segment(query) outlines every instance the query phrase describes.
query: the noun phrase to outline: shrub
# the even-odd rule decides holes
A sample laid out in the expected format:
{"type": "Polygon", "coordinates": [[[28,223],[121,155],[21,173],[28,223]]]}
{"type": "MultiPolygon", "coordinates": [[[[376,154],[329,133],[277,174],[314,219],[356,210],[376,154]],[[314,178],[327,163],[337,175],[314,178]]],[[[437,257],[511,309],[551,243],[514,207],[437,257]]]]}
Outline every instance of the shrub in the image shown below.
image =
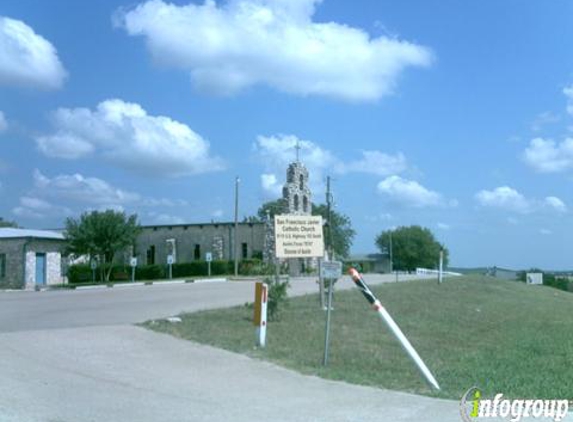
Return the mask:
{"type": "Polygon", "coordinates": [[[136,280],[148,280],[161,279],[166,276],[166,270],[165,266],[159,265],[143,265],[136,267],[135,276],[136,280]]]}
{"type": "Polygon", "coordinates": [[[288,289],[290,286],[288,279],[283,281],[277,280],[274,278],[268,277],[263,281],[268,284],[268,299],[267,308],[268,320],[271,321],[277,320],[280,308],[288,303],[288,289]]]}

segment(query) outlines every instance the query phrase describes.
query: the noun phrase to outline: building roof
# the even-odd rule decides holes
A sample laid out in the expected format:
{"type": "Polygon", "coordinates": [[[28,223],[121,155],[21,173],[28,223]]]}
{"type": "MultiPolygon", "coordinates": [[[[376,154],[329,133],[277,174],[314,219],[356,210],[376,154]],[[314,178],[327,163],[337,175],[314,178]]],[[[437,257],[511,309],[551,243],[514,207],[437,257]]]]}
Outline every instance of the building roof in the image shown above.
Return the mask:
{"type": "Polygon", "coordinates": [[[61,240],[65,240],[64,236],[61,232],[44,230],[35,230],[15,228],[0,228],[0,239],[21,238],[35,238],[42,239],[61,240]]]}

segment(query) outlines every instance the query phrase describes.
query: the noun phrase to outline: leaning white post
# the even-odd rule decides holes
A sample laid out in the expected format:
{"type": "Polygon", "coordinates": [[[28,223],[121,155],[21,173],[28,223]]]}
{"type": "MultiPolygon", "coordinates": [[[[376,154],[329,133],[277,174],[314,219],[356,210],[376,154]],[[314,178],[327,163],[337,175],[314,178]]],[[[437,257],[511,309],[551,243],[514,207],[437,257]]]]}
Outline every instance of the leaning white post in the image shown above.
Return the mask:
{"type": "Polygon", "coordinates": [[[264,348],[266,343],[267,310],[268,298],[268,285],[258,281],[255,286],[254,318],[253,322],[256,328],[256,345],[264,348]]]}
{"type": "Polygon", "coordinates": [[[387,311],[382,305],[380,301],[376,298],[356,269],[350,268],[349,273],[352,279],[368,301],[373,307],[380,317],[386,324],[401,344],[404,350],[405,350],[429,383],[438,390],[440,390],[439,384],[418,354],[387,311]]]}

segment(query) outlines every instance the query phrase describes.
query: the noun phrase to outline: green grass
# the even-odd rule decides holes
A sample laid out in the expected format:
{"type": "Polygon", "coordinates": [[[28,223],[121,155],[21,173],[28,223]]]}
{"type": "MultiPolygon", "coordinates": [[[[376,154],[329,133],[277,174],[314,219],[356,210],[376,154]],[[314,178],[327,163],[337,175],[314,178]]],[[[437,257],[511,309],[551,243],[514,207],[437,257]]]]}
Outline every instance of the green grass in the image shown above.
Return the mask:
{"type": "Polygon", "coordinates": [[[573,389],[573,294],[542,286],[528,286],[522,283],[475,277],[448,278],[441,286],[430,280],[381,285],[373,289],[439,381],[443,391],[435,393],[426,383],[385,326],[371,309],[358,290],[336,292],[333,312],[329,364],[327,368],[321,366],[324,340],[325,312],[319,308],[317,294],[291,299],[280,315],[280,320],[269,324],[266,349],[254,349],[254,328],[251,321],[252,311],[243,306],[183,315],[183,322],[178,324],[156,321],[144,323],[148,328],[277,363],[304,373],[353,383],[456,399],[475,384],[489,397],[501,391],[506,397],[547,398],[569,398],[573,389]]]}

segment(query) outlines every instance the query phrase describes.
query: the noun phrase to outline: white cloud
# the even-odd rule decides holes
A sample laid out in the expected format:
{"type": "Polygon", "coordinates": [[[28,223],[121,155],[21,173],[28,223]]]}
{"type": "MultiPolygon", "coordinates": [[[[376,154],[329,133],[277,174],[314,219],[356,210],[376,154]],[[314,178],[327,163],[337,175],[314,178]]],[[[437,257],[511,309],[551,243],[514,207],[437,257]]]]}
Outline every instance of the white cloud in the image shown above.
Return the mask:
{"type": "Polygon", "coordinates": [[[567,207],[563,201],[561,199],[554,196],[548,196],[550,197],[546,197],[544,201],[544,205],[560,213],[564,213],[567,212],[567,207]]]}
{"type": "Polygon", "coordinates": [[[284,172],[289,164],[296,160],[296,146],[300,146],[300,159],[309,171],[310,184],[313,191],[315,192],[322,186],[324,177],[324,171],[327,169],[333,169],[340,165],[338,159],[329,151],[322,148],[316,144],[310,141],[300,139],[293,135],[284,135],[280,134],[275,136],[258,136],[256,141],[253,146],[254,151],[260,161],[264,166],[267,172],[261,175],[261,184],[264,191],[267,195],[275,195],[280,192],[281,185],[279,184],[277,175],[273,172],[279,169],[284,172]]]}
{"type": "Polygon", "coordinates": [[[215,218],[220,218],[224,215],[224,211],[221,209],[216,209],[216,210],[212,212],[211,216],[215,218]]]}
{"type": "Polygon", "coordinates": [[[93,177],[85,177],[81,174],[65,175],[60,175],[50,178],[42,174],[39,170],[35,170],[34,175],[34,179],[35,191],[47,197],[63,200],[67,200],[84,204],[88,204],[100,206],[110,206],[132,204],[140,202],[142,198],[139,194],[122,190],[111,185],[107,182],[101,179],[93,177]]]}
{"type": "Polygon", "coordinates": [[[564,88],[563,92],[567,99],[567,107],[566,109],[568,114],[573,115],[573,84],[569,86],[564,88]]]}
{"type": "Polygon", "coordinates": [[[42,219],[48,216],[63,217],[71,215],[71,210],[66,207],[54,205],[40,198],[29,196],[22,196],[19,201],[20,205],[12,209],[12,213],[17,216],[23,218],[42,219]]]}
{"type": "Polygon", "coordinates": [[[267,173],[261,175],[261,184],[262,188],[266,195],[270,198],[275,198],[280,196],[282,191],[282,187],[278,180],[277,176],[274,174],[265,174],[267,173]]]}
{"type": "Polygon", "coordinates": [[[132,36],[144,36],[153,59],[160,64],[189,71],[195,86],[205,91],[221,94],[232,94],[254,85],[266,85],[283,92],[304,96],[317,95],[352,101],[372,101],[393,93],[398,78],[405,68],[413,66],[426,67],[432,63],[433,55],[429,48],[393,37],[383,36],[372,38],[365,30],[334,22],[319,23],[312,20],[316,7],[322,0],[230,0],[220,7],[212,0],[208,0],[202,5],[191,4],[179,6],[158,0],[150,0],[130,10],[118,10],[114,17],[114,23],[132,36]]]}
{"type": "Polygon", "coordinates": [[[258,136],[256,141],[253,145],[253,149],[259,160],[264,165],[266,172],[261,175],[261,186],[266,196],[273,197],[280,196],[282,188],[281,179],[276,173],[276,169],[284,169],[296,159],[296,148],[298,144],[300,160],[309,171],[311,188],[315,192],[322,188],[327,170],[331,174],[346,174],[352,172],[359,172],[385,176],[402,172],[407,169],[407,160],[402,153],[392,155],[377,151],[361,151],[361,158],[347,163],[337,157],[330,151],[311,141],[301,139],[294,135],[279,134],[272,136],[258,136]]]}
{"type": "Polygon", "coordinates": [[[401,173],[407,169],[407,162],[405,157],[402,153],[398,153],[395,155],[391,155],[377,151],[362,151],[362,158],[356,161],[352,161],[343,165],[343,172],[358,172],[369,173],[381,176],[395,175],[401,173]]]}
{"type": "Polygon", "coordinates": [[[540,131],[544,126],[556,123],[562,120],[560,116],[549,111],[545,111],[537,115],[531,125],[531,129],[534,131],[540,131]]]}
{"type": "Polygon", "coordinates": [[[163,213],[149,212],[148,215],[148,221],[146,221],[146,224],[169,225],[182,224],[186,223],[184,219],[180,217],[167,214],[163,213]]]}
{"type": "Polygon", "coordinates": [[[67,74],[58,57],[55,47],[43,37],[35,33],[33,29],[21,21],[6,17],[0,16],[0,85],[30,87],[46,89],[56,89],[62,86],[67,74]]]}
{"type": "Polygon", "coordinates": [[[449,224],[443,223],[437,223],[437,227],[442,230],[447,231],[451,229],[451,226],[449,224]]]}
{"type": "Polygon", "coordinates": [[[68,159],[75,159],[91,155],[96,155],[123,168],[150,175],[177,176],[220,170],[224,167],[219,158],[211,157],[209,153],[209,143],[186,125],[164,116],[151,116],[138,104],[125,102],[119,99],[112,99],[101,102],[94,111],[86,108],[78,108],[72,109],[60,108],[53,115],[53,123],[55,130],[54,134],[36,137],[37,147],[47,156],[68,159]]]}
{"type": "Polygon", "coordinates": [[[0,133],[4,131],[8,128],[8,124],[4,114],[1,110],[0,113],[0,133]]]}
{"type": "Polygon", "coordinates": [[[415,181],[404,179],[398,176],[394,175],[386,178],[378,184],[378,192],[388,197],[393,201],[401,205],[409,206],[419,208],[438,206],[442,205],[444,201],[442,197],[439,193],[428,189],[415,181]]]}
{"type": "Polygon", "coordinates": [[[538,172],[545,173],[552,173],[561,172],[573,169],[573,138],[568,138],[560,143],[556,143],[552,140],[548,140],[541,138],[536,138],[531,140],[530,144],[523,153],[523,158],[528,165],[538,172]]]}
{"type": "Polygon", "coordinates": [[[520,193],[511,187],[503,186],[490,191],[484,190],[479,191],[474,197],[481,206],[501,209],[521,213],[527,213],[532,211],[532,204],[520,193]]]}

